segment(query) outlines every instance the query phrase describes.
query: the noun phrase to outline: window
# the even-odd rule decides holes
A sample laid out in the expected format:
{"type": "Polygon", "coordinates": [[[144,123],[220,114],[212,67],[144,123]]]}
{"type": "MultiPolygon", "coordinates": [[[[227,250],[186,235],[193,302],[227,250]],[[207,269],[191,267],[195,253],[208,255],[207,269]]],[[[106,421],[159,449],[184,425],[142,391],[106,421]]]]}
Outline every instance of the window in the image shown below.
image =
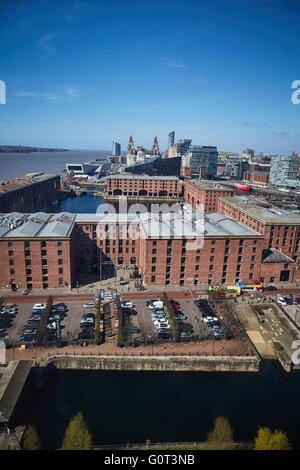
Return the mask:
{"type": "Polygon", "coordinates": [[[152,263],[156,263],[156,257],[152,257],[152,263]]]}
{"type": "Polygon", "coordinates": [[[254,264],[250,264],[250,268],[251,270],[254,269],[254,264]]]}
{"type": "Polygon", "coordinates": [[[14,256],[14,252],[11,250],[9,250],[9,256],[14,256]]]}
{"type": "Polygon", "coordinates": [[[26,269],[26,275],[31,275],[32,272],[30,268],[28,269],[26,269]]]}
{"type": "Polygon", "coordinates": [[[252,256],[251,257],[251,261],[255,261],[255,255],[254,255],[252,256]]]}
{"type": "Polygon", "coordinates": [[[287,263],[285,264],[284,265],[284,269],[288,269],[289,268],[289,264],[287,263]]]}
{"type": "MultiPolygon", "coordinates": [[[[12,247],[13,245],[13,243],[12,242],[8,242],[8,247],[12,247]]],[[[26,242],[25,241],[25,243],[26,243],[26,242]]]]}
{"type": "Polygon", "coordinates": [[[41,243],[41,247],[46,247],[46,241],[42,241],[41,243]]]}
{"type": "Polygon", "coordinates": [[[60,257],[58,260],[58,264],[61,265],[63,264],[63,261],[60,257]]]}
{"type": "Polygon", "coordinates": [[[155,281],[155,276],[151,276],[151,282],[154,283],[155,281]]]}
{"type": "Polygon", "coordinates": [[[62,250],[58,250],[58,256],[62,256],[62,250]]]}
{"type": "Polygon", "coordinates": [[[156,272],[156,266],[152,266],[152,267],[151,271],[154,272],[156,272]]]}
{"type": "Polygon", "coordinates": [[[211,256],[210,258],[210,262],[214,262],[214,256],[211,256]]]}
{"type": "Polygon", "coordinates": [[[253,279],[253,273],[250,273],[249,276],[249,280],[253,279]]]}
{"type": "Polygon", "coordinates": [[[11,266],[14,265],[14,260],[9,260],[9,263],[11,266]]]}
{"type": "Polygon", "coordinates": [[[30,244],[27,240],[25,243],[24,241],[24,248],[29,248],[30,244]]]}
{"type": "Polygon", "coordinates": [[[43,275],[47,275],[48,274],[48,270],[49,269],[46,268],[42,269],[42,273],[43,275]]]}
{"type": "Polygon", "coordinates": [[[270,282],[275,282],[275,277],[270,277],[270,282]]]}
{"type": "Polygon", "coordinates": [[[15,274],[15,270],[14,269],[10,269],[10,274],[13,275],[15,274]]]}
{"type": "Polygon", "coordinates": [[[62,246],[62,242],[60,241],[58,241],[57,244],[58,247],[61,247],[62,246]]]}
{"type": "Polygon", "coordinates": [[[215,245],[215,240],[212,240],[211,243],[212,246],[215,245]]]}
{"type": "Polygon", "coordinates": [[[213,271],[213,265],[210,265],[209,267],[209,271],[213,271]]]}
{"type": "Polygon", "coordinates": [[[153,241],[153,246],[156,246],[157,245],[157,241],[153,241]]]}
{"type": "Polygon", "coordinates": [[[152,249],[152,254],[156,254],[156,249],[152,249]]]}
{"type": "Polygon", "coordinates": [[[213,247],[211,250],[211,253],[214,253],[215,251],[215,249],[213,247]]]}
{"type": "Polygon", "coordinates": [[[197,256],[196,258],[196,262],[199,262],[200,260],[200,256],[197,256]]]}
{"type": "Polygon", "coordinates": [[[59,278],[59,285],[62,286],[63,284],[63,278],[59,278]]]}
{"type": "Polygon", "coordinates": [[[195,271],[198,271],[199,269],[199,265],[196,265],[195,267],[195,271]]]}
{"type": "Polygon", "coordinates": [[[239,242],[239,245],[242,246],[243,246],[244,242],[244,241],[242,238],[239,242]]]}

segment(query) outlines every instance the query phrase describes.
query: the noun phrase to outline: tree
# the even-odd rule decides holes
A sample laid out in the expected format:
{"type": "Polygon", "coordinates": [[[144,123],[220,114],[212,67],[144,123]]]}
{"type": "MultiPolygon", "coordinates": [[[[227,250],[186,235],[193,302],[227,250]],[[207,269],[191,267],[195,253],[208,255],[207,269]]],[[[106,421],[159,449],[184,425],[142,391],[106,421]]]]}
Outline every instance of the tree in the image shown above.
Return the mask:
{"type": "Polygon", "coordinates": [[[260,427],[258,431],[257,437],[255,439],[255,445],[254,450],[291,450],[292,448],[290,443],[288,440],[287,436],[283,431],[275,430],[273,434],[269,427],[260,427]]]}
{"type": "Polygon", "coordinates": [[[92,438],[87,425],[85,421],[81,412],[80,412],[73,416],[66,430],[62,445],[62,450],[87,450],[91,449],[92,443],[92,438]]]}
{"type": "Polygon", "coordinates": [[[24,434],[23,441],[23,450],[41,450],[41,444],[35,426],[30,424],[27,428],[24,434]]]}
{"type": "Polygon", "coordinates": [[[227,418],[222,416],[216,418],[213,429],[210,432],[207,437],[207,444],[212,446],[215,448],[221,447],[229,443],[233,443],[233,431],[227,418]]]}

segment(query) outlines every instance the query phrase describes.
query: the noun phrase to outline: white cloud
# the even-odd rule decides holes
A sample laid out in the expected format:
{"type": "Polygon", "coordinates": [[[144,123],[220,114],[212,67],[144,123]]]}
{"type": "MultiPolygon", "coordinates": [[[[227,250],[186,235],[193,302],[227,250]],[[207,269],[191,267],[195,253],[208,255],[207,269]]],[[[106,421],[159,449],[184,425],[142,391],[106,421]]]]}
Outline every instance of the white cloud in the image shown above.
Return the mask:
{"type": "Polygon", "coordinates": [[[57,33],[47,33],[38,40],[38,45],[45,51],[49,53],[53,53],[54,51],[52,44],[53,39],[59,34],[57,33]]]}

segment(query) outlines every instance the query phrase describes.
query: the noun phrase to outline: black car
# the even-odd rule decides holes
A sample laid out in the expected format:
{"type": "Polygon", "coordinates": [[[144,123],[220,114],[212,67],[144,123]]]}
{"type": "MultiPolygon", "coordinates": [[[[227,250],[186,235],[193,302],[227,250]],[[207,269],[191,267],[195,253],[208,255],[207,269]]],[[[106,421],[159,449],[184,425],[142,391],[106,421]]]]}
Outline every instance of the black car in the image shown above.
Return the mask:
{"type": "Polygon", "coordinates": [[[78,334],[78,339],[85,339],[87,340],[95,338],[94,337],[94,333],[92,332],[84,331],[78,334]]]}
{"type": "Polygon", "coordinates": [[[172,337],[171,333],[165,332],[159,332],[158,334],[158,338],[163,339],[171,339],[172,337]]]}
{"type": "Polygon", "coordinates": [[[262,290],[263,291],[275,291],[278,289],[274,286],[265,286],[267,287],[263,287],[262,290]]]}
{"type": "Polygon", "coordinates": [[[128,315],[137,315],[137,313],[134,309],[128,308],[124,307],[126,308],[122,308],[123,313],[127,314],[128,315]]]}

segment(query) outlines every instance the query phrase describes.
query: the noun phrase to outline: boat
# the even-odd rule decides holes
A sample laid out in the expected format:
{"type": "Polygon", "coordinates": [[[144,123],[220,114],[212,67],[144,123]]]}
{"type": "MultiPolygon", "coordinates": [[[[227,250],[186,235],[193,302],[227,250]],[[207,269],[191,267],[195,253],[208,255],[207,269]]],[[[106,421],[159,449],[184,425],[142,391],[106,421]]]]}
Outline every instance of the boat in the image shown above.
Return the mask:
{"type": "Polygon", "coordinates": [[[235,184],[234,188],[242,191],[250,191],[252,186],[248,185],[242,183],[239,183],[235,184]]]}

